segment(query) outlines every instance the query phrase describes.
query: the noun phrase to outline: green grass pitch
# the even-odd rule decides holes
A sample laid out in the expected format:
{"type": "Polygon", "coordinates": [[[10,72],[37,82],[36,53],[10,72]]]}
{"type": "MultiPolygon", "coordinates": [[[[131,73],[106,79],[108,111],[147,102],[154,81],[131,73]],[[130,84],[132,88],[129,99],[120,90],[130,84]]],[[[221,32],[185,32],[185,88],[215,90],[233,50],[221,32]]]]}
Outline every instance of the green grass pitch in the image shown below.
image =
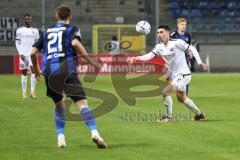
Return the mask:
{"type": "MultiPolygon", "coordinates": [[[[99,150],[92,142],[87,128],[83,122],[66,122],[66,129],[65,131],[68,147],[64,149],[60,149],[56,147],[56,138],[55,127],[53,119],[53,104],[51,100],[45,96],[45,86],[43,80],[37,84],[37,90],[38,100],[29,99],[21,100],[20,76],[6,75],[1,75],[0,82],[1,107],[0,108],[0,160],[65,160],[69,159],[90,160],[154,160],[158,159],[165,160],[227,160],[239,160],[240,156],[240,74],[194,74],[192,77],[190,96],[207,116],[206,120],[200,122],[196,122],[185,119],[165,124],[161,124],[157,123],[151,119],[138,119],[135,117],[130,118],[129,115],[135,115],[138,113],[145,115],[157,114],[164,110],[162,96],[150,98],[138,98],[137,103],[135,107],[129,107],[121,98],[117,107],[111,112],[97,118],[97,122],[98,128],[102,135],[109,145],[109,149],[105,150],[99,150]]],[[[99,76],[95,83],[91,83],[83,82],[85,86],[99,89],[110,92],[117,96],[110,80],[109,76],[99,76]]],[[[173,113],[187,117],[189,113],[185,106],[177,102],[174,95],[174,100],[173,113]]],[[[94,98],[89,98],[89,102],[90,106],[95,106],[100,102],[94,98]]],[[[140,89],[149,89],[146,85],[140,89]]],[[[30,86],[28,82],[28,90],[30,86]]]]}

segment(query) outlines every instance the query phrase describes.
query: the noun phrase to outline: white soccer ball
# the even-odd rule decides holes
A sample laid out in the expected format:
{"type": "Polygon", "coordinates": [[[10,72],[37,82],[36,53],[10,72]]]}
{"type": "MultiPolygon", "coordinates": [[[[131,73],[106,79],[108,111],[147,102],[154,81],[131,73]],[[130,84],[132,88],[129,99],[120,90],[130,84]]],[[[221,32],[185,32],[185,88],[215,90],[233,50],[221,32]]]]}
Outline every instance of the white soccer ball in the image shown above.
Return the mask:
{"type": "Polygon", "coordinates": [[[149,22],[145,21],[139,21],[136,25],[136,31],[140,33],[146,34],[146,35],[150,33],[151,28],[151,24],[150,26],[149,22]]]}

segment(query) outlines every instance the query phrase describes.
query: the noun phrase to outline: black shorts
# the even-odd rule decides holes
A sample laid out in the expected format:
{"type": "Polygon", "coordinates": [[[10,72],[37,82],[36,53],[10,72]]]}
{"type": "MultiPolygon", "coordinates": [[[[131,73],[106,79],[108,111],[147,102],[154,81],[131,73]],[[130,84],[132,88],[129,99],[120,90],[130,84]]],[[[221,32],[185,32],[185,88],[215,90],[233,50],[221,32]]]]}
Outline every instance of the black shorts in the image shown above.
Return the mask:
{"type": "Polygon", "coordinates": [[[56,103],[63,99],[63,94],[65,93],[66,96],[69,97],[75,102],[79,100],[86,99],[86,97],[84,89],[81,84],[77,75],[77,74],[72,75],[68,75],[61,73],[60,74],[48,76],[45,76],[45,81],[47,88],[47,96],[51,97],[54,102],[56,103]]]}

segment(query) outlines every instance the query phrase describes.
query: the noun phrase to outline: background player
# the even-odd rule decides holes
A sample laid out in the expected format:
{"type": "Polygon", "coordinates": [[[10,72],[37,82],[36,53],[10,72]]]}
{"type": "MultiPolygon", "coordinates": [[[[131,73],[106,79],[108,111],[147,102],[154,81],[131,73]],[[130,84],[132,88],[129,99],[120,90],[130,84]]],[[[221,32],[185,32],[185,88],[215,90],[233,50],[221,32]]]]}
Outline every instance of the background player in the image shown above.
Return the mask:
{"type": "Polygon", "coordinates": [[[186,31],[187,29],[187,22],[186,18],[178,18],[177,21],[177,27],[176,31],[172,32],[170,37],[174,39],[181,39],[190,45],[191,43],[191,35],[186,31]]]}
{"type": "Polygon", "coordinates": [[[85,120],[86,124],[89,129],[91,133],[92,140],[96,143],[99,148],[107,148],[107,145],[104,141],[100,136],[96,126],[95,118],[94,117],[89,109],[84,90],[78,78],[77,69],[78,64],[78,60],[77,56],[80,55],[86,60],[90,63],[98,68],[101,68],[101,64],[91,60],[81,42],[81,37],[80,30],[76,27],[69,25],[70,21],[72,17],[70,8],[63,5],[56,8],[56,17],[57,23],[53,26],[47,29],[47,31],[42,34],[38,42],[34,44],[31,54],[32,59],[34,67],[36,69],[36,78],[39,79],[40,71],[37,64],[36,51],[43,49],[43,55],[42,70],[44,75],[47,88],[47,94],[54,102],[56,106],[55,111],[55,122],[57,130],[58,140],[58,147],[66,147],[66,143],[64,134],[65,122],[65,115],[64,110],[65,104],[63,98],[63,92],[73,100],[80,111],[85,120]]]}
{"type": "Polygon", "coordinates": [[[202,70],[206,70],[207,66],[202,62],[196,49],[188,44],[182,40],[178,39],[179,40],[171,40],[169,34],[170,36],[170,28],[166,25],[160,25],[157,31],[158,38],[159,36],[160,43],[156,45],[152,51],[145,55],[140,56],[131,58],[130,61],[132,63],[138,60],[141,61],[147,61],[159,55],[167,62],[173,74],[173,79],[171,83],[163,89],[164,104],[166,108],[167,115],[162,118],[160,122],[167,122],[172,119],[172,104],[173,104],[171,96],[172,93],[176,92],[177,97],[179,102],[184,103],[189,109],[195,113],[195,120],[199,120],[205,118],[204,114],[200,111],[193,101],[186,95],[186,84],[189,84],[191,80],[190,70],[186,62],[185,57],[185,51],[191,51],[196,59],[197,62],[202,70]]]}
{"type": "MultiPolygon", "coordinates": [[[[188,32],[187,34],[187,19],[185,18],[178,18],[177,21],[177,27],[176,31],[172,32],[170,36],[171,38],[176,39],[180,39],[184,41],[188,44],[191,45],[191,36],[188,32]]],[[[192,53],[191,52],[187,52],[186,55],[186,60],[189,67],[191,67],[191,63],[190,62],[193,57],[192,53]]],[[[187,91],[186,91],[188,95],[189,89],[189,84],[187,84],[187,91]]]]}
{"type": "Polygon", "coordinates": [[[21,27],[17,29],[16,34],[16,42],[15,42],[18,53],[20,57],[19,58],[19,69],[21,70],[22,74],[21,80],[22,90],[22,98],[27,98],[27,92],[26,94],[27,86],[27,72],[30,68],[31,72],[31,90],[30,97],[35,98],[36,98],[35,89],[36,82],[35,75],[35,71],[32,65],[32,62],[30,56],[30,51],[34,42],[36,42],[39,38],[39,33],[38,29],[31,27],[32,18],[30,14],[26,14],[24,17],[24,26],[21,27]]]}

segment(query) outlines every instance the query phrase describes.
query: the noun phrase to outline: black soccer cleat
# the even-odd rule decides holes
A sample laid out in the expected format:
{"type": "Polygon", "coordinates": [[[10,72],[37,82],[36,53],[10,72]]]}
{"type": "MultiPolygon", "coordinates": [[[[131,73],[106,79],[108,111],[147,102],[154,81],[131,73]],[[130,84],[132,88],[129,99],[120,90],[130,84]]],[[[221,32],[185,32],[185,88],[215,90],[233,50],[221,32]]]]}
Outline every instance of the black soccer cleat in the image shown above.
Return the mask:
{"type": "Polygon", "coordinates": [[[108,146],[106,142],[99,136],[95,136],[93,137],[92,138],[93,142],[99,147],[97,148],[104,149],[108,148],[108,146]]]}
{"type": "Polygon", "coordinates": [[[205,117],[206,117],[204,113],[199,114],[201,115],[195,115],[194,120],[197,121],[205,119],[205,117]]]}

